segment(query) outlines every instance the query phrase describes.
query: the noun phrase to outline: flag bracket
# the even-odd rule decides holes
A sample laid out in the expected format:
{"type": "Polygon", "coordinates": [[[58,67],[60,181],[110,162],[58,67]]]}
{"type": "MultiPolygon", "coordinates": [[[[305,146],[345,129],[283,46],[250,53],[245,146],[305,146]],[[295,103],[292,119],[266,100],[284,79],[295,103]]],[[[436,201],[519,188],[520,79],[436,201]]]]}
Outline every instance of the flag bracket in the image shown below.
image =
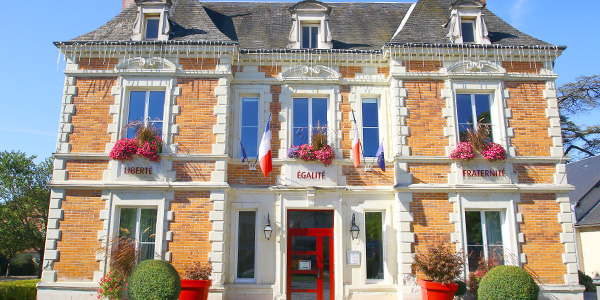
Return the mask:
{"type": "Polygon", "coordinates": [[[256,163],[249,163],[248,166],[250,171],[254,171],[257,170],[256,167],[256,163]]]}
{"type": "Polygon", "coordinates": [[[372,170],[372,164],[370,165],[366,165],[365,163],[364,167],[364,171],[367,172],[373,171],[372,170]]]}

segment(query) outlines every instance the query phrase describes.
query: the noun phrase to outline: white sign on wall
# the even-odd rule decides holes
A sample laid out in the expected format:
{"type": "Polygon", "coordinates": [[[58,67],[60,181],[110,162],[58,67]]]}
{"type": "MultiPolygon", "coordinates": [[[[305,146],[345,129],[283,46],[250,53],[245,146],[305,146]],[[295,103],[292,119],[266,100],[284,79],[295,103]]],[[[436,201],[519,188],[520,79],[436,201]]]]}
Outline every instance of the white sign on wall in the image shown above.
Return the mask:
{"type": "Polygon", "coordinates": [[[464,183],[510,183],[510,175],[504,163],[498,164],[482,164],[462,163],[462,169],[459,171],[464,183]]]}
{"type": "Polygon", "coordinates": [[[119,162],[118,171],[117,175],[119,179],[132,180],[154,180],[158,179],[162,171],[160,162],[153,162],[146,159],[137,158],[130,161],[123,162],[119,162]]]}
{"type": "Polygon", "coordinates": [[[295,162],[287,164],[286,169],[285,183],[288,185],[299,186],[328,186],[337,185],[337,168],[334,164],[327,167],[320,163],[310,162],[295,162]]]}

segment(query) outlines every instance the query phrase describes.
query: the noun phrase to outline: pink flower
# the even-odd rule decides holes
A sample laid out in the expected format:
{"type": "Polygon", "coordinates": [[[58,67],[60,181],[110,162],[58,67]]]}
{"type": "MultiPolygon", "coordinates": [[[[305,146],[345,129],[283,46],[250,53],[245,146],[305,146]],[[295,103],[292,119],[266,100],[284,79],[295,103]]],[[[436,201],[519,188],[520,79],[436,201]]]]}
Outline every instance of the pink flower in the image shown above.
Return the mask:
{"type": "Polygon", "coordinates": [[[504,148],[500,145],[492,142],[488,144],[486,148],[481,152],[481,154],[486,160],[491,161],[496,161],[505,160],[506,158],[506,152],[504,148]]]}
{"type": "Polygon", "coordinates": [[[465,142],[460,142],[457,146],[451,153],[450,158],[455,160],[460,159],[465,161],[469,161],[474,158],[475,154],[473,148],[469,143],[465,142]]]}

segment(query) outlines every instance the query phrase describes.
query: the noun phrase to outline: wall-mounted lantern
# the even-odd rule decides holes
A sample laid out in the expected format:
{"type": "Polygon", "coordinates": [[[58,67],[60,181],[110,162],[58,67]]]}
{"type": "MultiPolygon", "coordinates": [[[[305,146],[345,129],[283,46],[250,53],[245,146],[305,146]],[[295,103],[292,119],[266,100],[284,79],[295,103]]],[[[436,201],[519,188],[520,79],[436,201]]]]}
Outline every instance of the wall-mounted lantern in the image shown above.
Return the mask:
{"type": "Polygon", "coordinates": [[[352,218],[350,230],[351,236],[353,240],[359,237],[360,228],[357,225],[355,221],[355,215],[353,212],[352,218]]]}
{"type": "Polygon", "coordinates": [[[267,221],[264,228],[264,234],[266,239],[269,240],[272,234],[273,229],[272,228],[270,222],[270,217],[268,213],[267,221]]]}

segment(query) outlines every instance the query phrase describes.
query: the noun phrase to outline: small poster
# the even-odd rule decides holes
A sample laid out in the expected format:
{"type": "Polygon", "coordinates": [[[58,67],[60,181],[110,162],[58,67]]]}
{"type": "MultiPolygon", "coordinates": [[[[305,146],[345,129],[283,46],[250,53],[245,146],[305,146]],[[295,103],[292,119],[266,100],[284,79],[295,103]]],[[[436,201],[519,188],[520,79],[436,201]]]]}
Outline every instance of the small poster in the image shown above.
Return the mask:
{"type": "Polygon", "coordinates": [[[299,263],[299,270],[311,270],[311,261],[309,260],[300,260],[299,263]]]}
{"type": "Polygon", "coordinates": [[[360,265],[360,251],[355,251],[347,250],[347,265],[356,266],[360,265]]]}

